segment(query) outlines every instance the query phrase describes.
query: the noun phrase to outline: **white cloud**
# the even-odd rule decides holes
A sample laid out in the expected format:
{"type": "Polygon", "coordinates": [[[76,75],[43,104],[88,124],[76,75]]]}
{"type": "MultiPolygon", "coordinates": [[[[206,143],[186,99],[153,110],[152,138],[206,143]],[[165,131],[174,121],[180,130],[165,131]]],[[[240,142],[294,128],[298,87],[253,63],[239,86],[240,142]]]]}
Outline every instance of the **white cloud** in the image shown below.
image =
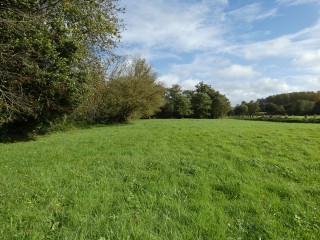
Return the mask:
{"type": "Polygon", "coordinates": [[[180,76],[181,79],[187,79],[191,78],[200,79],[213,79],[216,74],[218,68],[219,69],[220,69],[229,65],[229,61],[226,60],[220,57],[216,57],[214,53],[210,52],[206,53],[204,53],[196,54],[191,62],[186,64],[173,64],[169,70],[170,72],[180,76]]]}
{"type": "Polygon", "coordinates": [[[200,80],[196,79],[188,79],[184,81],[180,84],[183,90],[194,90],[196,85],[200,82],[201,82],[200,80]]]}
{"type": "Polygon", "coordinates": [[[319,65],[320,63],[320,50],[316,51],[318,52],[307,52],[302,55],[300,59],[303,63],[314,64],[319,65]]]}
{"type": "Polygon", "coordinates": [[[310,71],[319,72],[320,74],[320,48],[319,50],[311,52],[305,52],[299,57],[294,59],[293,62],[295,64],[301,67],[304,67],[310,70],[310,71]]]}
{"type": "Polygon", "coordinates": [[[237,20],[249,22],[253,22],[259,20],[263,20],[267,18],[274,17],[277,13],[278,10],[275,8],[270,9],[266,11],[262,9],[261,3],[253,3],[229,12],[225,15],[228,17],[232,17],[236,19],[237,20]]]}
{"type": "Polygon", "coordinates": [[[292,46],[292,43],[290,38],[286,36],[282,37],[268,41],[253,43],[254,44],[244,45],[241,50],[241,47],[239,53],[243,52],[242,53],[245,58],[253,60],[258,59],[262,57],[277,56],[284,56],[291,53],[291,52],[287,50],[292,46]]]}
{"type": "Polygon", "coordinates": [[[304,4],[319,3],[319,0],[277,0],[277,3],[281,4],[292,5],[300,5],[304,4]]]}
{"type": "Polygon", "coordinates": [[[148,0],[137,0],[133,1],[125,0],[126,8],[125,21],[127,24],[126,30],[123,34],[123,42],[127,44],[135,44],[144,47],[156,49],[171,49],[177,51],[188,51],[211,48],[222,44],[224,31],[218,23],[219,15],[223,13],[219,9],[227,4],[227,1],[215,1],[215,5],[208,1],[196,2],[169,1],[157,0],[150,1],[148,0]]]}
{"type": "Polygon", "coordinates": [[[249,60],[257,60],[263,58],[269,57],[288,58],[297,58],[306,53],[314,51],[318,49],[320,44],[320,20],[317,23],[310,27],[293,34],[284,35],[280,37],[270,40],[257,42],[246,44],[238,45],[236,44],[230,47],[221,50],[230,54],[242,57],[249,60]]]}
{"type": "Polygon", "coordinates": [[[252,83],[251,86],[255,89],[257,93],[261,93],[270,95],[273,94],[290,92],[299,91],[301,88],[301,86],[293,86],[289,84],[286,80],[280,79],[264,78],[252,83]]]}
{"type": "Polygon", "coordinates": [[[170,72],[176,75],[180,76],[180,79],[186,79],[191,78],[200,79],[206,81],[214,81],[224,79],[251,79],[262,74],[255,70],[253,66],[249,65],[234,64],[228,60],[222,57],[214,56],[214,53],[208,52],[209,53],[200,54],[196,55],[192,62],[187,64],[176,64],[171,67],[170,72]]]}
{"type": "Polygon", "coordinates": [[[224,78],[251,78],[259,74],[259,73],[254,70],[252,66],[246,66],[235,64],[232,65],[220,71],[217,71],[217,76],[224,78]]]}
{"type": "Polygon", "coordinates": [[[218,82],[217,89],[226,95],[230,100],[233,106],[234,105],[238,104],[242,101],[248,101],[268,97],[268,96],[283,93],[293,92],[308,91],[320,91],[320,77],[315,77],[311,75],[302,75],[300,76],[292,76],[281,78],[262,78],[258,80],[254,81],[246,81],[238,82],[230,81],[218,82]]]}
{"type": "Polygon", "coordinates": [[[180,83],[179,82],[179,77],[177,75],[169,74],[170,75],[165,75],[158,78],[158,81],[162,83],[167,87],[171,87],[172,85],[180,83]]]}
{"type": "Polygon", "coordinates": [[[248,81],[236,82],[232,81],[226,82],[220,82],[217,84],[217,88],[228,97],[233,105],[239,104],[242,100],[246,101],[255,100],[260,98],[264,98],[271,95],[289,92],[304,91],[309,87],[298,85],[293,85],[289,84],[290,81],[284,79],[262,78],[255,81],[248,81]]]}
{"type": "Polygon", "coordinates": [[[304,87],[304,91],[320,91],[320,77],[316,75],[295,75],[293,76],[288,76],[285,78],[289,81],[295,82],[297,84],[304,87]]]}

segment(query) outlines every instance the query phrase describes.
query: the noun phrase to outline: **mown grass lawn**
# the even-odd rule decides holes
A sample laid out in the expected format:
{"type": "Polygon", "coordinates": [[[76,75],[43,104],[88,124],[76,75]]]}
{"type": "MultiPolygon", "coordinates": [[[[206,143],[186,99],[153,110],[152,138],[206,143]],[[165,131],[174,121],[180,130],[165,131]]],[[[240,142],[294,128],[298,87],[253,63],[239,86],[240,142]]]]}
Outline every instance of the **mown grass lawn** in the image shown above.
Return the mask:
{"type": "Polygon", "coordinates": [[[70,131],[44,136],[35,141],[6,144],[0,144],[0,239],[186,239],[320,239],[320,125],[312,124],[297,124],[231,120],[225,120],[142,120],[126,125],[117,125],[70,131]]]}

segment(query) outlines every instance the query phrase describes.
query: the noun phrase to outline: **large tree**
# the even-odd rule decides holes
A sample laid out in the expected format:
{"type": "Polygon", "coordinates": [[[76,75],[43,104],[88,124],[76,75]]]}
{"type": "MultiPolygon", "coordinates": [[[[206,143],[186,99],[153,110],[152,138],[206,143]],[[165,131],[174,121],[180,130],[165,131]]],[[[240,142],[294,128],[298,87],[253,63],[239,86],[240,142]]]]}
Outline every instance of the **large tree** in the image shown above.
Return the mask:
{"type": "Polygon", "coordinates": [[[192,97],[191,101],[193,113],[193,116],[196,118],[206,118],[210,117],[211,101],[210,96],[206,93],[200,92],[196,92],[192,97]]]}
{"type": "Polygon", "coordinates": [[[243,103],[241,105],[237,105],[234,109],[234,114],[237,116],[242,116],[242,117],[248,114],[248,107],[245,102],[241,102],[243,103]]]}
{"type": "MultiPolygon", "coordinates": [[[[215,118],[220,118],[225,116],[231,109],[231,105],[229,99],[224,95],[220,94],[220,92],[215,90],[209,85],[204,83],[205,82],[201,82],[195,86],[196,88],[195,92],[198,94],[198,93],[207,94],[209,97],[211,102],[208,111],[208,116],[206,117],[215,118]]],[[[195,113],[197,110],[194,109],[195,113]]]]}
{"type": "Polygon", "coordinates": [[[224,117],[232,110],[231,105],[229,100],[226,96],[221,94],[218,92],[216,92],[216,97],[212,100],[211,109],[211,117],[216,118],[220,118],[224,117]]]}
{"type": "Polygon", "coordinates": [[[157,115],[161,117],[172,118],[182,118],[188,116],[192,113],[191,108],[191,103],[189,98],[182,93],[182,88],[178,85],[176,84],[171,87],[167,89],[165,96],[165,102],[164,106],[161,108],[161,112],[157,115]]]}
{"type": "Polygon", "coordinates": [[[314,106],[313,113],[316,114],[320,114],[320,100],[316,102],[314,106]]]}
{"type": "Polygon", "coordinates": [[[253,102],[255,101],[251,101],[245,105],[249,106],[248,107],[248,113],[250,117],[251,115],[251,117],[257,113],[257,111],[258,113],[260,109],[259,107],[259,103],[257,101],[253,102]]]}
{"type": "Polygon", "coordinates": [[[276,104],[272,103],[268,103],[265,107],[265,111],[269,114],[272,115],[280,114],[284,114],[285,112],[284,108],[282,107],[284,106],[279,106],[276,104]]]}
{"type": "Polygon", "coordinates": [[[0,61],[0,123],[14,123],[26,122],[32,125],[42,122],[46,122],[71,111],[76,105],[83,91],[83,87],[90,77],[87,66],[97,53],[109,53],[119,40],[122,23],[117,14],[123,10],[117,6],[117,0],[80,0],[76,1],[68,0],[3,0],[0,4],[0,44],[1,48],[0,61]]]}

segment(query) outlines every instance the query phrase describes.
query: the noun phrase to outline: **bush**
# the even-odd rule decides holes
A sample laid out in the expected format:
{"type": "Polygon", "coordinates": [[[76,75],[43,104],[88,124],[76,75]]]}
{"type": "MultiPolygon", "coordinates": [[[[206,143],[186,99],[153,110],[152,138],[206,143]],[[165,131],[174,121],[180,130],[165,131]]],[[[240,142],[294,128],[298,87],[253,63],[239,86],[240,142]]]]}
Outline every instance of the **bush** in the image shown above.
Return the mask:
{"type": "Polygon", "coordinates": [[[91,123],[120,122],[126,122],[132,119],[149,117],[159,110],[164,102],[164,96],[165,90],[163,86],[156,82],[157,76],[148,63],[143,59],[136,58],[132,59],[125,58],[117,64],[115,66],[110,73],[107,81],[105,76],[106,69],[100,65],[91,68],[91,79],[87,92],[83,97],[83,101],[73,114],[74,118],[79,121],[85,121],[91,123]]]}

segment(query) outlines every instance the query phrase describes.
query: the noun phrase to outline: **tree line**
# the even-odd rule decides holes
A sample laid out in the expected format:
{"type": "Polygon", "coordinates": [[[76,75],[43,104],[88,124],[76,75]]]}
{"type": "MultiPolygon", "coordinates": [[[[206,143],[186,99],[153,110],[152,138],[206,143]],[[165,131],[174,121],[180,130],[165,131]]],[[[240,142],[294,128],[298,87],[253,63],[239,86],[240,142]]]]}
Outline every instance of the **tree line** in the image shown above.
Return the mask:
{"type": "Polygon", "coordinates": [[[233,114],[237,116],[251,116],[255,115],[259,113],[265,113],[271,115],[301,115],[299,116],[307,115],[320,114],[320,91],[316,92],[309,91],[311,92],[300,92],[286,93],[269,96],[266,98],[259,99],[255,101],[251,101],[248,103],[243,101],[241,104],[237,105],[234,109],[233,114]]]}

